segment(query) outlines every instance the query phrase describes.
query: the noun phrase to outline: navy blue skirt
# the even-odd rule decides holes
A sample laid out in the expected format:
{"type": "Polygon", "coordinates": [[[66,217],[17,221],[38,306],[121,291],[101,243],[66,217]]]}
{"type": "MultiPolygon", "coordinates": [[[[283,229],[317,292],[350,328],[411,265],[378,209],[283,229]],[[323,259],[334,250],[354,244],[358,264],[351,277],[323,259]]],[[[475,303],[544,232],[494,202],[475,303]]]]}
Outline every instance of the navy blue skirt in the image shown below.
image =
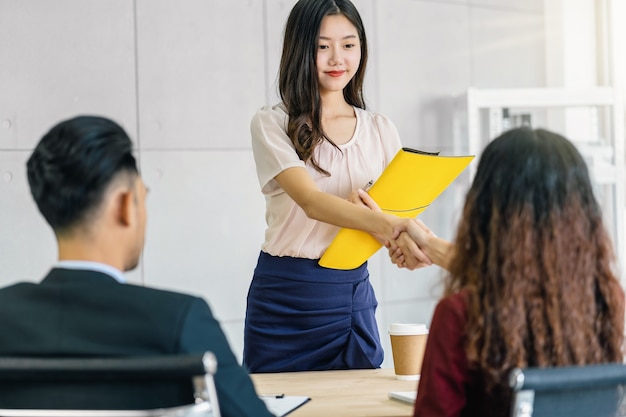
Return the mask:
{"type": "Polygon", "coordinates": [[[379,367],[383,360],[383,353],[375,317],[377,302],[369,277],[366,263],[354,270],[337,270],[320,267],[317,260],[287,257],[277,257],[261,252],[248,294],[244,336],[244,364],[252,373],[339,369],[363,369],[379,367]]]}

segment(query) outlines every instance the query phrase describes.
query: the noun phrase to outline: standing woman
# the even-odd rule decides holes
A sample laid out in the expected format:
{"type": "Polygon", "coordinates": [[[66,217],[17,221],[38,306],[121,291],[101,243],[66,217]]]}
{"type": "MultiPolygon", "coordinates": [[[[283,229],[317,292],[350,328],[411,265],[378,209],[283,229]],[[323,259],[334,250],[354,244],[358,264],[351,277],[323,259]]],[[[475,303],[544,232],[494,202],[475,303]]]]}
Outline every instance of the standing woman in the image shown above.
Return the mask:
{"type": "Polygon", "coordinates": [[[251,121],[252,146],[261,189],[266,198],[266,228],[265,238],[248,294],[244,342],[244,363],[251,372],[269,372],[380,367],[383,357],[375,316],[377,302],[370,282],[366,263],[353,270],[333,270],[318,266],[318,261],[341,226],[367,231],[383,243],[390,242],[394,233],[405,230],[408,220],[366,208],[358,204],[358,195],[352,192],[377,178],[401,147],[396,127],[386,117],[366,111],[362,88],[367,59],[367,45],[365,33],[359,13],[349,0],[300,0],[294,6],[287,21],[279,73],[280,104],[261,108],[251,121]]]}
{"type": "MultiPolygon", "coordinates": [[[[594,196],[586,164],[574,145],[565,138],[549,131],[518,128],[504,133],[489,144],[483,152],[474,181],[468,193],[455,242],[451,243],[437,237],[417,220],[409,227],[409,235],[435,263],[450,270],[444,297],[437,305],[432,319],[414,411],[415,417],[509,416],[511,403],[508,374],[515,367],[544,367],[621,362],[623,358],[624,320],[624,293],[613,271],[613,254],[610,240],[603,224],[600,208],[594,196]]],[[[401,257],[394,257],[394,263],[402,265],[401,257]]]]}

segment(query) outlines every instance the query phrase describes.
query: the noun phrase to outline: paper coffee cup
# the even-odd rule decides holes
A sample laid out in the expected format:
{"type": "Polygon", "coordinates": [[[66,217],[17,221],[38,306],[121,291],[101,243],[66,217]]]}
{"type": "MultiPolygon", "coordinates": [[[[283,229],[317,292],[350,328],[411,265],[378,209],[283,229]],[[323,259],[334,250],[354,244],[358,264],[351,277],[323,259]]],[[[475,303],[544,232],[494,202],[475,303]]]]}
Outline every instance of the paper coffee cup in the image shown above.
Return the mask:
{"type": "Polygon", "coordinates": [[[410,324],[394,323],[390,325],[389,335],[390,335],[393,360],[396,378],[402,380],[418,380],[421,369],[428,334],[428,330],[425,324],[410,324]]]}

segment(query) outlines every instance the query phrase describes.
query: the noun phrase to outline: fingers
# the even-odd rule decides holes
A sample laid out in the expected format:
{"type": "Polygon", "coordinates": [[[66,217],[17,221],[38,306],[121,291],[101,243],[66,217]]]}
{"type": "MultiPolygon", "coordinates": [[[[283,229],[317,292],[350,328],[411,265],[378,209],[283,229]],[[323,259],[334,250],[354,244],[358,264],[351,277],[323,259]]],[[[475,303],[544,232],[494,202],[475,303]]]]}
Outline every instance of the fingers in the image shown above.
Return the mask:
{"type": "Polygon", "coordinates": [[[355,191],[357,191],[358,195],[363,203],[364,204],[369,208],[372,210],[377,211],[382,211],[380,207],[378,205],[371,197],[367,192],[361,189],[359,189],[355,191]]]}
{"type": "Polygon", "coordinates": [[[367,208],[368,208],[363,201],[356,190],[352,190],[354,191],[351,191],[347,198],[347,200],[354,204],[367,208]]]}
{"type": "Polygon", "coordinates": [[[393,228],[392,234],[390,238],[394,240],[395,240],[399,237],[402,232],[404,232],[408,231],[411,226],[412,221],[413,220],[409,218],[405,218],[395,217],[395,222],[393,228]]]}
{"type": "Polygon", "coordinates": [[[347,198],[347,200],[357,205],[376,211],[381,212],[382,210],[366,191],[361,189],[357,189],[350,192],[347,198]]]}
{"type": "Polygon", "coordinates": [[[414,262],[423,266],[427,266],[432,265],[432,260],[419,248],[420,247],[416,245],[410,249],[413,251],[411,253],[415,259],[414,262]]]}
{"type": "Polygon", "coordinates": [[[420,249],[418,245],[407,233],[403,232],[395,242],[398,248],[392,252],[390,249],[390,256],[393,263],[400,267],[412,270],[433,264],[428,256],[420,249]]]}
{"type": "Polygon", "coordinates": [[[404,263],[404,259],[402,251],[399,247],[395,249],[390,249],[389,251],[389,255],[392,263],[399,266],[399,264],[404,263]]]}

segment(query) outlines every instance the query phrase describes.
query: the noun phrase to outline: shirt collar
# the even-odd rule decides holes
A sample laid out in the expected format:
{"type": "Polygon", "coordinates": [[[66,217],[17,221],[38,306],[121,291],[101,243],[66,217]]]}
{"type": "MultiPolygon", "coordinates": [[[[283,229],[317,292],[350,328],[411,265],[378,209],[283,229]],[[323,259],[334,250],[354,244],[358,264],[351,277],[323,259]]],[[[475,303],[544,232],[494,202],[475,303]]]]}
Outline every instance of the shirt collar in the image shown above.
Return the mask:
{"type": "Polygon", "coordinates": [[[97,262],[89,261],[78,261],[64,260],[62,261],[58,261],[55,267],[58,268],[76,270],[89,270],[103,273],[112,277],[121,283],[125,283],[126,281],[124,274],[119,270],[109,265],[97,262]]]}

